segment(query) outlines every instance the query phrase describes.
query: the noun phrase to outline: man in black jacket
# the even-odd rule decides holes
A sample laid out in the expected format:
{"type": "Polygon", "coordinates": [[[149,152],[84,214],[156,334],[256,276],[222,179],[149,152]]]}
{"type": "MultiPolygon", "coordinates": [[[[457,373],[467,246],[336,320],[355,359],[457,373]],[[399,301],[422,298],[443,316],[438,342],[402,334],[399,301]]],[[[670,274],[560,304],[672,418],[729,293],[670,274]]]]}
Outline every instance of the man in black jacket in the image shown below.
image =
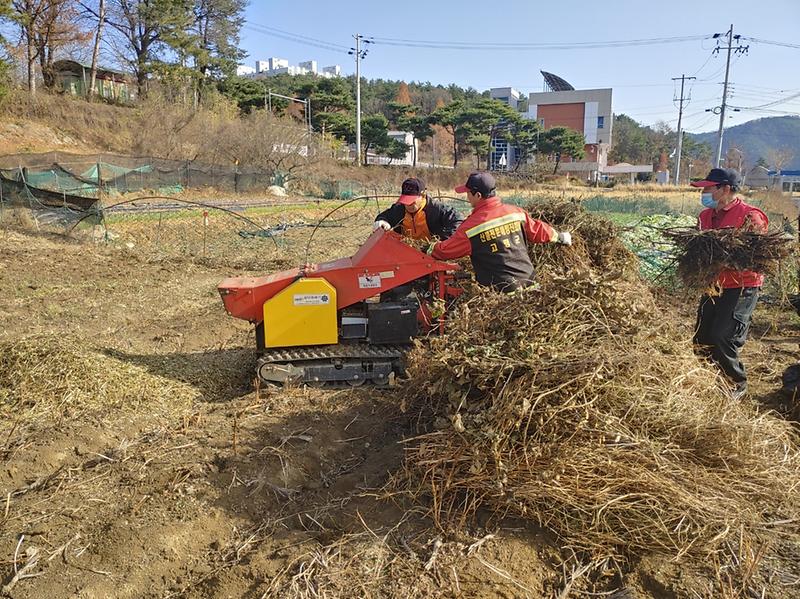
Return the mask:
{"type": "Polygon", "coordinates": [[[463,221],[452,208],[431,199],[426,192],[424,181],[418,178],[409,178],[403,182],[400,196],[395,204],[378,215],[375,220],[374,229],[382,228],[386,230],[393,230],[413,239],[421,239],[426,240],[436,238],[444,240],[450,237],[463,221]]]}

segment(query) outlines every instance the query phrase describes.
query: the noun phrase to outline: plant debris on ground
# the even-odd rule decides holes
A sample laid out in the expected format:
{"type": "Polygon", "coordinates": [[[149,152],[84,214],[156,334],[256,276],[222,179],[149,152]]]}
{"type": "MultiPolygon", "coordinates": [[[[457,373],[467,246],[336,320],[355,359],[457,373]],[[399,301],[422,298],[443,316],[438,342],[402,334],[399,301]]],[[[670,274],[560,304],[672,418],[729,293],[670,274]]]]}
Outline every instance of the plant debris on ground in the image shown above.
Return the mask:
{"type": "Polygon", "coordinates": [[[75,338],[51,334],[40,334],[0,343],[0,409],[3,413],[17,417],[25,413],[29,419],[38,414],[42,418],[95,415],[100,416],[115,410],[130,411],[146,409],[154,413],[164,410],[174,410],[189,406],[198,394],[190,385],[152,374],[143,368],[93,350],[75,338]]]}
{"type": "Polygon", "coordinates": [[[428,503],[439,526],[461,525],[479,511],[525,518],[554,532],[564,546],[593,555],[622,557],[653,552],[703,563],[706,557],[735,542],[761,543],[771,521],[790,520],[796,515],[793,492],[800,483],[800,461],[790,424],[748,404],[730,401],[715,372],[695,357],[689,340],[678,335],[634,270],[629,269],[631,255],[613,235],[603,235],[609,225],[575,207],[555,206],[535,214],[559,227],[570,225],[580,241],[571,247],[536,247],[540,287],[506,295],[483,291],[464,303],[450,321],[448,334],[412,351],[404,394],[405,406],[420,422],[421,434],[406,443],[405,473],[394,481],[403,490],[428,503]],[[549,267],[540,258],[544,248],[549,257],[562,253],[549,267]]]}

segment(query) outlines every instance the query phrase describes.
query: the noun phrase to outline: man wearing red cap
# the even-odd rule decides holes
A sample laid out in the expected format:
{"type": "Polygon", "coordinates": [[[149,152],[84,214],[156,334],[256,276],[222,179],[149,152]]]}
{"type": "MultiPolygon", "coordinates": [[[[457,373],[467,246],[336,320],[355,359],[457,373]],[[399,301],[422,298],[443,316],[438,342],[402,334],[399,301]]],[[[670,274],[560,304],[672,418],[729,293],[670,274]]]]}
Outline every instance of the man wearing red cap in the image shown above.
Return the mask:
{"type": "Polygon", "coordinates": [[[491,174],[483,172],[472,172],[465,184],[454,189],[458,193],[466,193],[473,210],[467,218],[458,228],[450,239],[432,245],[428,250],[435,259],[450,260],[469,255],[479,284],[501,291],[509,292],[531,284],[534,278],[534,269],[528,254],[528,243],[560,243],[571,246],[571,235],[567,232],[558,232],[549,225],[533,218],[521,208],[504,204],[495,194],[495,181],[491,174]]]}
{"type": "Polygon", "coordinates": [[[426,193],[424,180],[417,178],[408,178],[402,183],[401,194],[396,203],[376,217],[373,229],[382,228],[386,230],[394,230],[409,238],[426,240],[437,238],[443,240],[449,238],[455,231],[462,220],[452,208],[431,199],[426,193]]]}
{"type": "MultiPolygon", "coordinates": [[[[747,390],[747,379],[744,365],[738,355],[746,340],[752,315],[764,280],[763,274],[751,271],[734,271],[730,269],[721,271],[714,287],[719,289],[704,294],[700,301],[693,341],[696,345],[709,347],[711,356],[734,386],[731,396],[736,399],[743,397],[747,390]]],[[[714,168],[704,180],[690,184],[701,189],[701,202],[705,209],[699,214],[699,226],[701,230],[728,228],[735,228],[758,233],[766,233],[769,219],[761,210],[744,202],[736,193],[741,183],[739,173],[733,169],[714,168]]]]}

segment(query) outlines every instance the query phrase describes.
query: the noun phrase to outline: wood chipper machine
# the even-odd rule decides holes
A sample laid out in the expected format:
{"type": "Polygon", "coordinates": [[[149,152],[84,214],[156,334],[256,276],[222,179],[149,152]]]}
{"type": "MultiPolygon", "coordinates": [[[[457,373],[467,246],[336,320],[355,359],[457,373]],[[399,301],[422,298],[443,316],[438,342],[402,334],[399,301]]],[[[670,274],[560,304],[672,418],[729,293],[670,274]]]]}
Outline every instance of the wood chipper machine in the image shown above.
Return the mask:
{"type": "Polygon", "coordinates": [[[461,292],[455,281],[459,265],[437,260],[407,244],[396,233],[379,229],[374,232],[352,257],[297,268],[262,277],[236,277],[223,280],[218,288],[228,314],[255,324],[256,347],[261,354],[256,373],[265,382],[293,382],[316,383],[345,382],[355,386],[368,382],[386,386],[403,370],[403,358],[415,337],[444,332],[446,309],[461,292]]]}

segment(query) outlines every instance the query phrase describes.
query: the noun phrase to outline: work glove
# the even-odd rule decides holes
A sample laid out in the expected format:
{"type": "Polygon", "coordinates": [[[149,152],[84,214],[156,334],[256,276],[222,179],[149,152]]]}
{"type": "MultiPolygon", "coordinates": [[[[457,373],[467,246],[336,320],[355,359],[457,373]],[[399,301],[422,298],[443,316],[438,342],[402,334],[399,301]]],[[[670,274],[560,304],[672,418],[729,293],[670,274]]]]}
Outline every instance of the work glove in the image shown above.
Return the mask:
{"type": "Polygon", "coordinates": [[[561,231],[563,232],[558,232],[557,243],[563,244],[568,246],[572,246],[572,238],[571,233],[566,231],[561,231]]]}
{"type": "Polygon", "coordinates": [[[392,229],[390,228],[392,228],[389,222],[388,222],[384,220],[378,220],[373,223],[373,230],[376,230],[380,228],[387,231],[392,229]]]}

